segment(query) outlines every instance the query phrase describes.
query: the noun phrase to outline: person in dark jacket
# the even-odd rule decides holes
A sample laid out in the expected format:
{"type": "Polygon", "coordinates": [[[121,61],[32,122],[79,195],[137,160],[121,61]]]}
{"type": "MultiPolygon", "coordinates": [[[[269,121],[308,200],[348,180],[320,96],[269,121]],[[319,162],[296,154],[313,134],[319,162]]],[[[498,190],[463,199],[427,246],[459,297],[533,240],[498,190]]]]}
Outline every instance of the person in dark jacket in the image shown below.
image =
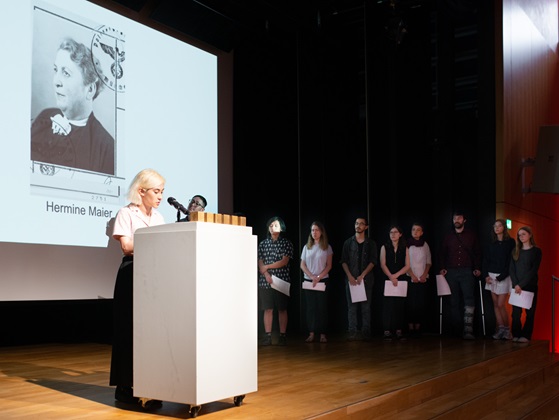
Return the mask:
{"type": "Polygon", "coordinates": [[[523,308],[513,305],[512,310],[512,327],[513,341],[521,343],[528,343],[531,338],[533,331],[536,308],[538,287],[538,272],[542,257],[542,250],[536,246],[531,227],[525,226],[519,229],[517,235],[517,243],[513,252],[509,270],[514,291],[514,293],[519,294],[526,292],[533,292],[533,298],[531,307],[525,310],[526,318],[523,326],[521,320],[522,312],[523,308]]]}

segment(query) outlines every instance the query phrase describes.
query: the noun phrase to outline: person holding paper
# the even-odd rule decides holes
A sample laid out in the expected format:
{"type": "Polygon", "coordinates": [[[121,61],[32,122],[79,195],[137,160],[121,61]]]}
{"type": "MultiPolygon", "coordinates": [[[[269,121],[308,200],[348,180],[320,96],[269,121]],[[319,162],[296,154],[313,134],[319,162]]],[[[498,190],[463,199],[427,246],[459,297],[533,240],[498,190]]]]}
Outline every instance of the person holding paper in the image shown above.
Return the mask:
{"type": "Polygon", "coordinates": [[[264,347],[272,344],[272,331],[274,307],[278,312],[278,316],[280,333],[278,345],[285,346],[287,343],[286,336],[286,332],[288,321],[288,314],[287,310],[289,301],[289,297],[285,294],[278,291],[272,288],[273,281],[272,276],[275,276],[286,282],[290,282],[290,262],[293,257],[293,246],[290,240],[284,237],[286,226],[284,222],[280,217],[274,216],[267,221],[267,237],[258,245],[258,258],[259,278],[258,282],[261,307],[264,311],[264,322],[265,336],[261,343],[264,347]]]}
{"type": "Polygon", "coordinates": [[[410,269],[408,272],[410,279],[408,287],[408,295],[406,301],[406,310],[408,323],[409,333],[411,337],[419,337],[421,333],[421,326],[425,309],[425,296],[427,280],[432,263],[431,258],[431,254],[429,246],[423,238],[423,226],[419,223],[413,223],[411,231],[411,238],[406,242],[409,249],[410,269]]]}
{"type": "Polygon", "coordinates": [[[314,341],[315,337],[315,333],[320,334],[320,343],[327,343],[326,331],[328,318],[327,301],[326,288],[319,288],[318,284],[326,285],[332,265],[333,251],[328,242],[328,238],[324,226],[321,222],[316,221],[311,224],[311,231],[309,235],[307,243],[302,250],[300,267],[304,274],[304,283],[308,283],[306,288],[303,284],[303,293],[305,297],[306,305],[306,316],[309,333],[308,337],[305,341],[310,343],[314,341]]]}
{"type": "Polygon", "coordinates": [[[134,233],[137,229],[152,226],[160,225],[165,223],[163,216],[157,210],[161,202],[165,185],[165,179],[158,173],[151,169],[144,169],[136,175],[131,184],[128,194],[129,204],[118,211],[113,230],[113,238],[120,243],[123,256],[117,275],[114,292],[114,334],[110,372],[110,385],[116,386],[115,399],[125,403],[141,403],[144,409],[155,408],[161,405],[161,401],[141,399],[134,396],[133,387],[133,275],[134,233]]]}
{"type": "Polygon", "coordinates": [[[536,246],[531,227],[525,226],[519,229],[517,233],[517,241],[516,246],[513,251],[509,270],[513,288],[512,293],[520,295],[525,292],[533,292],[533,299],[530,309],[525,309],[526,315],[524,325],[522,325],[521,320],[522,312],[523,308],[516,306],[512,306],[512,327],[513,341],[521,343],[528,343],[531,338],[533,330],[537,299],[538,285],[538,272],[542,257],[542,252],[540,248],[536,246]]]}
{"type": "Polygon", "coordinates": [[[511,288],[511,279],[509,275],[509,269],[512,252],[515,247],[515,240],[509,235],[505,220],[501,219],[497,219],[494,223],[491,236],[491,242],[487,247],[483,255],[483,273],[482,278],[485,278],[486,289],[491,291],[491,295],[495,314],[496,324],[496,330],[492,337],[497,340],[503,339],[508,340],[513,338],[511,333],[506,305],[511,288]]]}
{"type": "MultiPolygon", "coordinates": [[[[382,270],[392,284],[386,283],[386,287],[399,287],[399,282],[407,282],[408,279],[407,274],[410,268],[409,251],[406,245],[406,241],[402,237],[403,232],[399,226],[394,225],[390,227],[389,235],[390,239],[381,247],[380,254],[380,264],[382,270]]],[[[391,341],[394,337],[399,340],[404,340],[402,329],[404,324],[405,310],[405,297],[384,296],[383,301],[383,318],[384,340],[391,341]]]]}
{"type": "Polygon", "coordinates": [[[440,252],[439,260],[441,268],[439,274],[445,277],[451,290],[450,301],[450,320],[453,332],[457,334],[461,333],[464,340],[475,340],[473,325],[475,306],[475,278],[481,276],[481,249],[478,238],[475,232],[465,228],[466,220],[462,211],[454,211],[453,216],[453,231],[445,236],[440,252]]]}
{"type": "Polygon", "coordinates": [[[363,217],[356,218],[354,228],[356,233],[346,240],[343,245],[341,261],[342,267],[346,275],[346,294],[348,309],[348,340],[353,341],[357,339],[357,316],[359,309],[361,313],[361,336],[366,341],[370,340],[371,336],[371,302],[374,279],[373,269],[378,263],[377,246],[375,241],[366,236],[368,225],[367,219],[363,217]],[[364,285],[365,296],[365,300],[354,303],[352,299],[351,287],[356,288],[362,284],[364,285]]]}

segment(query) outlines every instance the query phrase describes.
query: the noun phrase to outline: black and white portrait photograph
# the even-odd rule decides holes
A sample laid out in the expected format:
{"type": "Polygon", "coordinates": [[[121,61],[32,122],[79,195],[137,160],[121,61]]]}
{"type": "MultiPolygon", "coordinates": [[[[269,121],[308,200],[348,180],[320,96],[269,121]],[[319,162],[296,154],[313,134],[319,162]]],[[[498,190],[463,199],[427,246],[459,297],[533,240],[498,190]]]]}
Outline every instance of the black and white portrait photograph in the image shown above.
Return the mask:
{"type": "Polygon", "coordinates": [[[123,45],[111,32],[107,33],[101,24],[91,28],[64,16],[36,7],[33,12],[33,22],[31,124],[31,159],[34,164],[39,164],[40,172],[46,175],[54,175],[60,169],[70,168],[82,172],[115,175],[117,144],[117,95],[123,95],[123,68],[124,56],[123,45]]]}

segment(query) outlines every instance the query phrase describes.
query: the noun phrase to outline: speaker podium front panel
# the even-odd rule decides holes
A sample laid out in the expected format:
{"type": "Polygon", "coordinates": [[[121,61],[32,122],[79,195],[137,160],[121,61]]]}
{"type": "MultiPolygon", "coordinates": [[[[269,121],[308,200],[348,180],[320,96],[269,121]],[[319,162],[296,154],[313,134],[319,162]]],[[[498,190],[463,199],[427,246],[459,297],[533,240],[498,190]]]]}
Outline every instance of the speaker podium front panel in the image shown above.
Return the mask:
{"type": "Polygon", "coordinates": [[[134,279],[134,392],[136,396],[197,405],[257,391],[257,239],[250,227],[202,222],[168,224],[136,230],[135,234],[134,279]]]}

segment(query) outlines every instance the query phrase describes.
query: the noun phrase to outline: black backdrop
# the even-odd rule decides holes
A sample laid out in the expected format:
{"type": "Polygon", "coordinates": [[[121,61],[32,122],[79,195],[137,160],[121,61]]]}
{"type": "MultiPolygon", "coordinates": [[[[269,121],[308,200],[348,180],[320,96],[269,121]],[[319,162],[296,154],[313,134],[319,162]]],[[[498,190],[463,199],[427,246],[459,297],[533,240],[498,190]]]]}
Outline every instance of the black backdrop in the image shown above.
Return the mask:
{"type": "MultiPolygon", "coordinates": [[[[370,221],[369,232],[379,246],[387,240],[390,223],[398,223],[408,236],[413,221],[421,221],[425,226],[425,236],[432,249],[435,269],[438,245],[450,227],[453,208],[465,209],[469,227],[478,230],[482,240],[487,241],[495,214],[494,55],[493,12],[491,4],[482,10],[455,7],[450,3],[441,2],[435,5],[395,13],[390,9],[380,13],[377,6],[366,7],[361,23],[322,20],[321,25],[310,25],[294,36],[257,36],[235,50],[235,209],[245,213],[256,234],[264,238],[266,219],[275,214],[284,218],[299,257],[313,220],[320,220],[325,224],[335,255],[331,277],[337,282],[330,290],[330,324],[332,330],[343,331],[346,326],[346,311],[342,269],[339,262],[343,241],[353,234],[353,222],[358,215],[366,214],[370,221]],[[393,33],[394,21],[405,24],[405,33],[393,33]]],[[[289,330],[305,331],[301,298],[297,295],[292,299],[289,330]]],[[[433,286],[425,326],[434,333],[439,331],[439,302],[433,286]]],[[[377,269],[373,316],[373,324],[380,328],[382,274],[377,269]]],[[[299,260],[295,259],[293,277],[300,281],[299,260]]]]}

